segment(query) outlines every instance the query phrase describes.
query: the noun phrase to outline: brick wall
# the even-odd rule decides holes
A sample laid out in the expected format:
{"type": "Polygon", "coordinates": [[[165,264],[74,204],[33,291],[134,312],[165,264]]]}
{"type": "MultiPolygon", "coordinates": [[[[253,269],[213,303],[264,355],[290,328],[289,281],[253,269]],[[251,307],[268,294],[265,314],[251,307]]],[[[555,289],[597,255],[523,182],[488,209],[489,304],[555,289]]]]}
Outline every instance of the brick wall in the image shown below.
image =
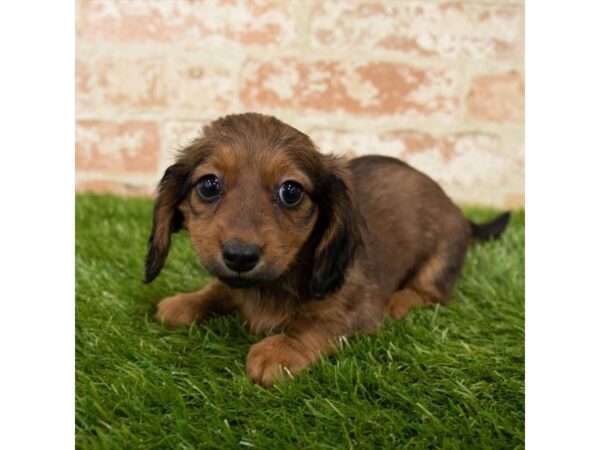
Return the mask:
{"type": "Polygon", "coordinates": [[[76,5],[76,175],[78,191],[108,191],[125,194],[150,194],[177,149],[196,135],[203,124],[225,113],[255,111],[272,114],[309,134],[323,151],[354,155],[377,153],[401,158],[432,176],[460,203],[518,207],[524,203],[524,6],[522,1],[491,2],[487,1],[287,1],[77,0],[76,5]]]}

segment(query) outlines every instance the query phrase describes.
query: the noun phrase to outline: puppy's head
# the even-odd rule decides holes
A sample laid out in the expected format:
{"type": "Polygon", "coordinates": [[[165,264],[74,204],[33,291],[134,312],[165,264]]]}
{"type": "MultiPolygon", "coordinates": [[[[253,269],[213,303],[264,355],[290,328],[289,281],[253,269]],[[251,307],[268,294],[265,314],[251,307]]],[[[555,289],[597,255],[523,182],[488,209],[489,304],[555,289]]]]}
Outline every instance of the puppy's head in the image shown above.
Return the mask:
{"type": "Polygon", "coordinates": [[[321,297],[340,288],[344,280],[344,274],[360,242],[360,232],[357,222],[357,211],[350,189],[348,176],[341,162],[333,157],[321,155],[306,135],[272,117],[250,113],[227,116],[217,120],[204,128],[202,136],[182,151],[176,163],[167,169],[159,185],[146,265],[146,282],[152,281],[162,269],[169,250],[171,233],[186,228],[200,260],[209,271],[228,285],[241,288],[267,284],[275,281],[301,266],[310,270],[309,288],[313,296],[321,297]]]}

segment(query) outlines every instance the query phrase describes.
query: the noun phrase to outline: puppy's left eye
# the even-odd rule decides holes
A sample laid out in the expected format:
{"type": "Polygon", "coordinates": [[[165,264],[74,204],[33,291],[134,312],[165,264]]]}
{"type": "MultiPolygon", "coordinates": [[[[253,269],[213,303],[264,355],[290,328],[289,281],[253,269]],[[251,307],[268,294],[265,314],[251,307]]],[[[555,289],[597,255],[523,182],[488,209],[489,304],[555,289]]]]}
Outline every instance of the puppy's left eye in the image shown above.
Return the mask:
{"type": "Polygon", "coordinates": [[[299,183],[292,181],[286,181],[281,184],[278,190],[278,197],[281,203],[286,206],[290,207],[295,206],[301,201],[303,195],[303,191],[302,187],[299,183]]]}

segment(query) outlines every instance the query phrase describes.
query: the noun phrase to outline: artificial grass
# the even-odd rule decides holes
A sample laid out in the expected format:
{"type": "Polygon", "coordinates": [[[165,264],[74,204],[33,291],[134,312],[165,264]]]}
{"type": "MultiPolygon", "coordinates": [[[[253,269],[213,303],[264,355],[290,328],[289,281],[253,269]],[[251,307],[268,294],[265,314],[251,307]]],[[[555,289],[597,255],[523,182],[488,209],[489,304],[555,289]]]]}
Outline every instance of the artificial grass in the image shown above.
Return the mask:
{"type": "MultiPolygon", "coordinates": [[[[506,234],[498,241],[473,246],[449,307],[434,307],[413,311],[399,323],[387,318],[375,335],[351,338],[337,355],[298,375],[292,382],[267,390],[253,385],[245,373],[245,358],[250,345],[261,338],[247,333],[239,316],[220,317],[187,329],[171,330],[153,321],[154,304],[167,295],[200,289],[210,278],[197,262],[184,232],[175,235],[167,266],[152,285],[141,284],[152,205],[150,199],[123,199],[110,196],[80,195],[76,201],[76,444],[78,448],[142,449],[227,448],[251,447],[268,449],[287,448],[448,448],[455,449],[522,448],[524,444],[524,212],[515,213],[506,234]]],[[[482,220],[494,216],[495,211],[470,209],[467,216],[482,220]]]]}

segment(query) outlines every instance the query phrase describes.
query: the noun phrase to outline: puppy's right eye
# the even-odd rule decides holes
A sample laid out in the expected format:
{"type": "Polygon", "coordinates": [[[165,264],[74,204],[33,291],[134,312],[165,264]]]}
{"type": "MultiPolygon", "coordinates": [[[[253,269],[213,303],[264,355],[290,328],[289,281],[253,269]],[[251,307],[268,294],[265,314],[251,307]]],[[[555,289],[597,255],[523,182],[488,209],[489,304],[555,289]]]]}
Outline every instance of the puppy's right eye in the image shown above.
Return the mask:
{"type": "Polygon", "coordinates": [[[201,198],[206,201],[212,201],[216,199],[221,193],[221,185],[219,180],[217,176],[213,174],[209,174],[211,175],[206,175],[201,178],[196,185],[196,189],[201,198]]]}

